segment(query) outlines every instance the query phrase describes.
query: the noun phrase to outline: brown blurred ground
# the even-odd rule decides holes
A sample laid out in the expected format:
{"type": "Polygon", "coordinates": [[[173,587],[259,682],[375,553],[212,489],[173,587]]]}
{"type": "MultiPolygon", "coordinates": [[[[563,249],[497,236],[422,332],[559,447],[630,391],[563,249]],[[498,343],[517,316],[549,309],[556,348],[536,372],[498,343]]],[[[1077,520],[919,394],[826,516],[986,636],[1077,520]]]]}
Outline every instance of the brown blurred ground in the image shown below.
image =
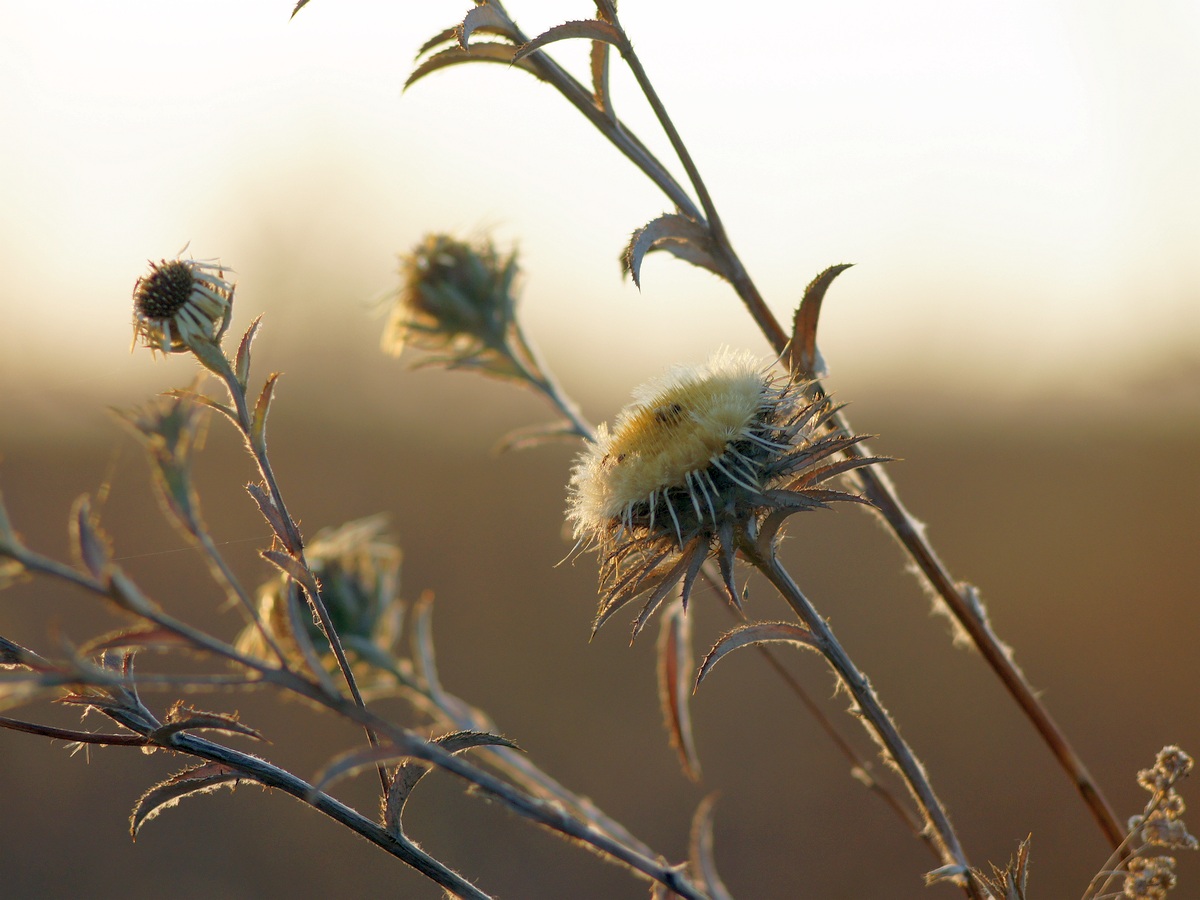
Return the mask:
{"type": "MultiPolygon", "coordinates": [[[[731,657],[705,685],[693,708],[705,780],[695,786],[681,776],[663,734],[655,699],[652,634],[630,650],[623,620],[587,642],[595,595],[593,560],[553,567],[568,549],[561,536],[563,489],[572,454],[561,446],[494,458],[487,448],[506,428],[540,420],[536,403],[462,375],[406,374],[393,364],[369,384],[285,378],[275,408],[271,446],[284,491],[306,530],[385,510],[405,548],[405,595],[436,592],[435,632],[442,678],[450,689],[482,707],[541,765],[676,860],[684,856],[690,814],[703,795],[717,789],[716,853],[725,880],[737,898],[886,898],[957,895],[947,888],[924,891],[920,876],[934,862],[883,806],[849,778],[846,765],[753,654],[731,657]],[[329,399],[353,386],[358,400],[329,399]]],[[[907,504],[922,519],[952,572],[981,586],[995,625],[1124,817],[1143,805],[1133,776],[1168,741],[1200,754],[1196,694],[1200,624],[1200,428],[1190,398],[1066,405],[1052,395],[1003,408],[863,391],[851,413],[856,426],[881,435],[875,449],[904,459],[890,467],[907,504]]],[[[126,814],[141,791],[183,763],[115,748],[70,757],[59,743],[0,731],[0,894],[6,897],[437,897],[439,892],[389,857],[292,801],[248,788],[185,801],[129,841],[126,814]]],[[[867,514],[845,510],[797,519],[786,553],[799,580],[873,681],[925,763],[975,863],[1001,862],[1032,832],[1034,898],[1076,898],[1108,853],[1097,831],[1047,752],[975,655],[953,649],[896,547],[867,514]]],[[[136,447],[114,427],[62,429],[45,439],[11,410],[0,436],[0,479],[13,520],[32,546],[63,557],[72,498],[115,476],[103,514],[121,556],[146,589],[173,611],[228,634],[238,626],[199,564],[157,512],[136,447]]],[[[439,775],[422,785],[406,821],[422,845],[506,899],[645,897],[646,887],[595,857],[536,830],[439,775]]],[[[226,430],[216,421],[198,469],[208,522],[238,572],[253,584],[267,573],[256,554],[265,530],[241,488],[252,471],[226,430]]],[[[202,704],[236,710],[273,740],[266,754],[306,775],[359,738],[351,729],[290,703],[279,711],[264,696],[202,697],[202,704]]],[[[35,582],[0,597],[0,633],[53,654],[58,635],[77,642],[111,623],[71,590],[35,582]]],[[[718,603],[702,594],[695,605],[699,653],[730,623],[718,603]]],[[[785,659],[821,699],[832,683],[814,658],[785,652],[785,659]]],[[[784,609],[755,584],[749,610],[757,618],[782,618],[784,609]]],[[[1200,894],[1200,864],[1182,860],[1180,897],[1200,894]]],[[[372,809],[367,778],[341,786],[347,798],[372,809]]],[[[827,704],[836,721],[865,748],[837,697],[827,704]]],[[[60,711],[37,710],[47,721],[70,722],[60,711]]]]}

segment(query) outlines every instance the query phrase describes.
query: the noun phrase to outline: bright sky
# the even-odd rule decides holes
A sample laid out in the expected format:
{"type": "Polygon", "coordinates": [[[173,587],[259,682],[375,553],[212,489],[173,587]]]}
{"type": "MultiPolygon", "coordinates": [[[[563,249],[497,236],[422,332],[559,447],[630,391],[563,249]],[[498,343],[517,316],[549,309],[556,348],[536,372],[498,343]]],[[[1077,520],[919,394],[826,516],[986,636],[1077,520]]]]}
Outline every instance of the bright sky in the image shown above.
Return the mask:
{"type": "MultiPolygon", "coordinates": [[[[238,324],[265,308],[274,341],[318,342],[348,316],[366,334],[370,301],[393,285],[394,257],[428,230],[494,230],[501,241],[520,240],[526,268],[524,301],[530,325],[552,360],[633,384],[677,361],[704,358],[715,344],[732,343],[766,351],[730,292],[712,277],[666,257],[647,261],[641,294],[620,281],[616,261],[628,233],[666,209],[666,201],[549,87],[498,65],[456,67],[400,93],[417,47],[468,9],[467,0],[408,3],[314,0],[290,23],[290,0],[39,4],[0,0],[0,390],[14,390],[30,373],[79,385],[141,372],[149,355],[129,356],[129,295],[148,258],[170,257],[190,240],[189,255],[220,258],[239,273],[238,324]]],[[[832,262],[856,262],[830,294],[822,344],[834,367],[895,372],[917,364],[966,382],[1055,372],[1077,382],[1105,381],[1200,356],[1200,5],[1193,0],[1086,0],[781,2],[687,4],[623,0],[623,22],[705,176],[736,245],[776,313],[786,318],[808,279],[832,262]]],[[[509,0],[508,10],[529,33],[592,11],[586,0],[509,0]]],[[[615,108],[663,159],[670,155],[628,78],[616,80],[615,108]]],[[[585,46],[560,44],[559,58],[584,74],[585,46]]]]}

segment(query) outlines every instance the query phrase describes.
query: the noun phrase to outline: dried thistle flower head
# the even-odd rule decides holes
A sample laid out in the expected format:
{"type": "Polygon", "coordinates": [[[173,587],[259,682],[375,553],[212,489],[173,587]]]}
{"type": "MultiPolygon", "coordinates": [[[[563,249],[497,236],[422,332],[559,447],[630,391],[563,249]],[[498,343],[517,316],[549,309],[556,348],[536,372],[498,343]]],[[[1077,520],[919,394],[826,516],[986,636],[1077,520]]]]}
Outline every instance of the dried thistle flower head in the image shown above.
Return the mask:
{"type": "Polygon", "coordinates": [[[720,350],[702,367],[679,367],[634,392],[634,402],[621,412],[611,430],[602,424],[596,439],[577,460],[569,487],[568,515],[580,546],[597,548],[601,561],[601,602],[596,628],[628,601],[650,591],[650,597],[636,623],[635,634],[675,585],[680,584],[685,605],[704,560],[715,553],[731,602],[739,603],[732,567],[740,540],[756,541],[760,528],[773,513],[772,536],[787,514],[827,506],[830,501],[861,500],[852,493],[817,487],[831,477],[877,460],[826,461],[861,438],[831,431],[827,426],[836,408],[826,400],[809,400],[801,383],[773,371],[748,354],[720,350]]]}
{"type": "Polygon", "coordinates": [[[186,259],[176,259],[150,263],[150,273],[137,279],[133,292],[134,312],[133,321],[135,346],[138,338],[153,351],[172,353],[192,351],[200,341],[211,344],[220,341],[229,323],[234,292],[234,284],[225,279],[225,272],[219,263],[186,259]]]}
{"type": "MultiPolygon", "coordinates": [[[[386,670],[395,664],[390,651],[400,631],[402,611],[399,588],[402,553],[395,541],[385,535],[386,517],[372,516],[320,531],[306,548],[306,558],[319,583],[322,597],[343,645],[361,659],[386,670]]],[[[304,639],[323,655],[332,651],[295,583],[282,576],[265,583],[258,592],[260,618],[286,652],[300,658],[295,629],[304,628],[304,639]]],[[[238,649],[250,655],[265,656],[268,651],[256,627],[248,626],[237,640],[238,649]]]]}
{"type": "Polygon", "coordinates": [[[383,348],[396,356],[408,345],[438,355],[433,361],[455,366],[472,365],[501,370],[495,374],[515,374],[505,346],[515,317],[514,282],[518,271],[516,251],[502,257],[489,239],[470,244],[442,234],[430,234],[409,254],[401,258],[401,286],[383,337],[383,348]]]}

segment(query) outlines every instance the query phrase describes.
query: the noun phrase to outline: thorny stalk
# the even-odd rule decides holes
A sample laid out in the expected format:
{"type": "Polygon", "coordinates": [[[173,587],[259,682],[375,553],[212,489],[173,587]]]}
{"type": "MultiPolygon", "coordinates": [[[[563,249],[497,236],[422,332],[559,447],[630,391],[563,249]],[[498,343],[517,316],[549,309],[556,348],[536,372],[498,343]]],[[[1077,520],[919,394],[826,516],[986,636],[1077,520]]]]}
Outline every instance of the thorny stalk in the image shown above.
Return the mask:
{"type": "MultiPolygon", "coordinates": [[[[365,704],[334,624],[304,557],[304,542],[299,530],[285,504],[266,451],[266,434],[256,435],[244,387],[223,353],[216,353],[216,361],[207,355],[203,361],[222,381],[235,407],[238,427],[262,477],[282,528],[281,534],[272,522],[278,539],[309,576],[300,580],[300,586],[317,614],[321,628],[334,654],[337,664],[355,704],[365,710],[365,704]]],[[[380,765],[379,774],[382,793],[386,796],[391,783],[385,768],[380,765]]],[[[378,736],[366,725],[366,736],[372,746],[378,746],[378,736]]]]}
{"type": "MultiPolygon", "coordinates": [[[[890,479],[876,467],[866,467],[851,475],[897,539],[1033,725],[1073,783],[1112,847],[1119,846],[1124,836],[1112,808],[1095,781],[1021,671],[965,595],[967,587],[956,584],[926,536],[922,526],[903,505],[890,479]]],[[[541,49],[529,55],[540,76],[551,83],[688,216],[707,231],[724,274],[776,353],[783,355],[791,339],[769,308],[734,250],[700,175],[618,21],[611,0],[596,0],[602,16],[622,34],[620,50],[680,158],[707,215],[702,217],[690,199],[679,198],[681,188],[625,125],[601,112],[589,94],[541,49]]],[[[838,412],[830,424],[847,435],[853,433],[844,413],[838,412]]],[[[847,448],[847,456],[866,459],[871,452],[864,442],[847,448]]],[[[499,0],[485,0],[507,17],[499,0]]],[[[515,40],[528,40],[514,26],[515,40]]],[[[813,391],[824,393],[818,380],[813,391]]]]}
{"type": "MultiPolygon", "coordinates": [[[[707,895],[620,826],[609,828],[605,818],[597,816],[592,824],[571,813],[572,808],[589,819],[592,807],[534,768],[511,764],[534,785],[541,785],[554,800],[550,802],[523,790],[410,731],[389,722],[320,683],[238,652],[235,648],[144,602],[138,602],[138,615],[197,649],[246,667],[259,677],[249,685],[268,683],[316,703],[387,739],[396,750],[394,756],[421,759],[451,772],[500,801],[516,813],[569,838],[584,843],[656,881],[688,900],[708,900],[707,895]]],[[[72,732],[0,718],[0,726],[84,743],[154,745],[220,763],[245,774],[251,780],[285,791],[342,823],[461,897],[487,899],[486,895],[404,838],[374,823],[302,780],[260,758],[178,731],[165,740],[155,738],[144,716],[125,715],[108,707],[101,711],[142,738],[72,732]]],[[[20,546],[3,545],[0,549],[30,572],[60,578],[94,594],[110,597],[135,590],[125,577],[113,578],[111,585],[20,546]]],[[[154,677],[137,676],[122,683],[129,689],[157,683],[154,677]]],[[[208,684],[207,680],[191,678],[189,684],[208,684]]]]}
{"type": "Polygon", "coordinates": [[[768,579],[811,633],[817,648],[837,674],[840,682],[851,695],[872,736],[885,752],[885,757],[898,771],[918,807],[945,866],[953,870],[967,895],[975,900],[982,900],[983,896],[974,880],[965,854],[945,810],[929,782],[923,767],[901,736],[894,722],[882,705],[869,681],[848,656],[828,625],[778,560],[773,547],[763,548],[748,540],[743,540],[739,548],[744,558],[768,579]]]}

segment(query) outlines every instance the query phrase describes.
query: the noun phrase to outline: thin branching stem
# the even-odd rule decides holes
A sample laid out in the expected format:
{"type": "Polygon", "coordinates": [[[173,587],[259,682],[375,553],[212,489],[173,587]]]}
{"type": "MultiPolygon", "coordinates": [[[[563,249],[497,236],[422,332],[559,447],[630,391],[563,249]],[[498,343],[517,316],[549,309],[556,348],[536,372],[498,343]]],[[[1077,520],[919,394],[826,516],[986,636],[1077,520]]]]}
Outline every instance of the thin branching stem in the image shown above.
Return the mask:
{"type": "MultiPolygon", "coordinates": [[[[530,780],[552,795],[561,794],[555,802],[548,802],[496,776],[412,732],[380,718],[363,706],[291,670],[270,666],[155,608],[140,608],[137,615],[177,635],[194,647],[251,669],[262,680],[316,703],[362,726],[368,733],[386,736],[402,753],[431,763],[449,771],[496,798],[513,811],[567,837],[588,844],[605,855],[658,882],[688,900],[708,900],[707,895],[620,826],[601,817],[591,824],[592,807],[546,777],[533,778],[527,767],[522,766],[530,780]]],[[[169,747],[231,766],[264,783],[294,795],[349,827],[464,898],[487,897],[431,857],[325,794],[312,792],[312,786],[263,760],[178,732],[171,737],[169,747]]],[[[112,590],[99,580],[20,546],[6,550],[30,572],[61,578],[97,595],[111,597],[112,590]]],[[[21,730],[90,743],[113,743],[106,737],[99,741],[85,733],[47,734],[45,727],[24,722],[21,730]]],[[[117,721],[141,735],[147,727],[143,721],[106,710],[117,721]]],[[[161,679],[139,675],[136,680],[116,678],[111,684],[125,684],[131,689],[141,682],[152,684],[161,679]]],[[[119,741],[142,746],[143,741],[119,741]]],[[[0,726],[13,728],[3,718],[0,726]]]]}
{"type": "MultiPolygon", "coordinates": [[[[866,467],[853,474],[892,532],[963,628],[1071,779],[1111,846],[1118,847],[1124,837],[1114,812],[1093,777],[1001,643],[972,610],[924,534],[924,530],[902,504],[890,480],[876,467],[866,467]]],[[[768,307],[730,242],[715,207],[683,142],[631,47],[623,55],[684,166],[706,212],[708,221],[695,217],[707,227],[725,271],[725,276],[774,350],[782,356],[791,338],[768,307]]],[[[613,143],[631,138],[626,128],[617,129],[583,91],[584,102],[564,89],[559,79],[550,80],[613,143]]],[[[678,202],[679,182],[653,168],[639,164],[639,168],[684,212],[690,208],[678,202]]],[[[847,456],[864,459],[871,453],[863,442],[846,448],[847,456]]],[[[844,414],[838,411],[830,422],[833,427],[852,434],[844,414]]],[[[540,52],[531,56],[549,67],[548,55],[540,52]]],[[[611,4],[606,4],[617,28],[611,4]]]]}
{"type": "MultiPolygon", "coordinates": [[[[239,429],[256,464],[285,532],[277,535],[293,558],[311,575],[304,553],[303,539],[285,504],[266,451],[265,436],[256,441],[245,390],[223,354],[219,354],[221,365],[214,371],[221,378],[236,409],[239,429]]],[[[314,577],[300,584],[318,616],[322,630],[331,648],[348,689],[356,705],[365,709],[365,704],[329,611],[321,596],[314,577]]],[[[386,796],[391,782],[385,768],[380,765],[379,774],[382,793],[386,796]]],[[[368,726],[365,734],[371,746],[378,746],[378,738],[368,726]]]]}
{"type": "Polygon", "coordinates": [[[828,626],[779,561],[773,549],[764,550],[748,540],[743,540],[739,547],[744,557],[768,579],[812,634],[817,646],[854,700],[869,729],[901,776],[932,833],[942,865],[953,867],[962,874],[964,892],[974,900],[982,900],[983,895],[970,872],[969,863],[944,808],[936,795],[921,763],[901,736],[894,722],[880,702],[869,681],[853,662],[828,626]]]}

